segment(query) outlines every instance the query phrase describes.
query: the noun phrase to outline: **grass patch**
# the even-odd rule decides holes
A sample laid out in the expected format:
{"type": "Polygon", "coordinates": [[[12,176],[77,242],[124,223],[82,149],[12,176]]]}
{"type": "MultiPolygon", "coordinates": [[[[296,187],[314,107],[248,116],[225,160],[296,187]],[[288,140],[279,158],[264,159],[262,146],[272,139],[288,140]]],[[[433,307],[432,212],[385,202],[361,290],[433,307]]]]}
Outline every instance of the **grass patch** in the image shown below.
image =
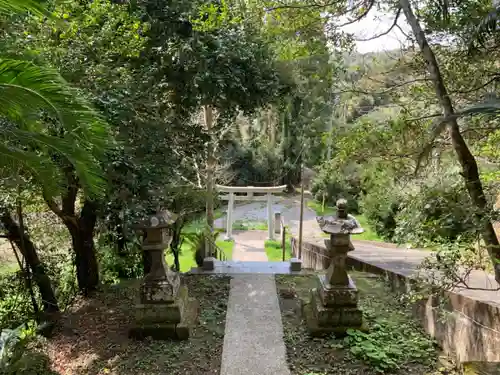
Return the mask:
{"type": "MultiPolygon", "coordinates": [[[[194,252],[192,248],[187,244],[183,243],[181,247],[181,251],[179,257],[180,268],[180,272],[186,272],[190,271],[194,267],[198,267],[194,258],[194,252]]],[[[227,260],[231,260],[234,246],[234,242],[232,241],[217,240],[216,244],[225,254],[227,260]]],[[[170,266],[174,263],[174,259],[173,255],[170,251],[166,256],[166,260],[169,266],[170,266]]]]}
{"type": "Polygon", "coordinates": [[[233,230],[268,230],[268,227],[267,222],[256,221],[244,220],[236,220],[233,224],[233,230]]]}
{"type": "Polygon", "coordinates": [[[232,256],[234,247],[234,241],[232,241],[218,240],[216,243],[217,245],[223,252],[224,253],[227,260],[232,260],[232,256]]]}
{"type": "Polygon", "coordinates": [[[329,337],[323,338],[311,338],[302,317],[301,301],[309,302],[311,288],[317,287],[316,275],[296,276],[276,276],[277,289],[279,297],[288,362],[292,375],[302,375],[306,374],[325,375],[343,374],[348,375],[360,374],[373,375],[388,372],[401,375],[441,373],[443,366],[438,357],[440,352],[435,343],[421,328],[412,316],[410,307],[399,302],[398,298],[382,280],[372,274],[353,272],[351,276],[359,289],[359,305],[363,312],[365,322],[369,332],[363,333],[353,330],[344,338],[329,337]]]}
{"type": "Polygon", "coordinates": [[[307,200],[306,205],[311,209],[315,211],[317,216],[321,216],[332,215],[336,212],[336,208],[325,205],[324,208],[320,201],[319,202],[315,200],[307,200]]]}
{"type": "MultiPolygon", "coordinates": [[[[353,235],[351,239],[358,240],[367,240],[372,241],[385,242],[371,227],[368,222],[365,216],[361,214],[357,215],[353,215],[357,219],[364,231],[362,234],[353,235]]],[[[323,207],[321,203],[317,201],[313,200],[307,200],[307,206],[316,212],[316,215],[320,216],[324,216],[333,215],[337,212],[335,207],[327,206],[323,207]]],[[[328,237],[326,234],[323,236],[328,237]]]]}
{"type": "MultiPolygon", "coordinates": [[[[206,217],[205,212],[198,217],[197,218],[192,220],[184,226],[184,231],[188,232],[192,232],[205,229],[206,223],[206,217]]],[[[214,210],[214,220],[216,220],[224,216],[223,208],[219,208],[214,210]]]]}
{"type": "Polygon", "coordinates": [[[189,339],[185,341],[155,341],[151,340],[137,341],[128,338],[128,331],[134,320],[134,308],[139,292],[139,282],[134,280],[121,283],[104,289],[91,298],[77,300],[75,304],[63,314],[59,330],[54,335],[44,346],[56,371],[61,374],[83,375],[88,374],[135,375],[140,374],[159,375],[163,374],[176,375],[190,374],[195,375],[218,374],[220,369],[224,337],[226,313],[230,278],[224,277],[193,275],[182,275],[182,282],[189,287],[189,296],[196,298],[200,305],[199,323],[195,326],[189,339]]]}
{"type": "Polygon", "coordinates": [[[364,232],[360,234],[352,236],[353,239],[375,241],[381,242],[385,242],[384,239],[379,236],[370,226],[365,216],[361,214],[362,215],[359,215],[355,216],[358,221],[363,229],[364,229],[364,232]]]}
{"type": "Polygon", "coordinates": [[[14,263],[10,262],[8,263],[4,263],[0,264],[0,276],[13,273],[19,270],[19,267],[17,263],[14,263]]]}
{"type": "MultiPolygon", "coordinates": [[[[281,241],[271,240],[267,240],[265,243],[265,250],[269,261],[283,261],[283,253],[281,241]]],[[[290,239],[287,235],[285,245],[285,260],[289,260],[292,256],[292,252],[290,239]]]]}
{"type": "Polygon", "coordinates": [[[18,270],[19,268],[9,242],[3,239],[0,239],[0,275],[12,273],[18,270]]]}

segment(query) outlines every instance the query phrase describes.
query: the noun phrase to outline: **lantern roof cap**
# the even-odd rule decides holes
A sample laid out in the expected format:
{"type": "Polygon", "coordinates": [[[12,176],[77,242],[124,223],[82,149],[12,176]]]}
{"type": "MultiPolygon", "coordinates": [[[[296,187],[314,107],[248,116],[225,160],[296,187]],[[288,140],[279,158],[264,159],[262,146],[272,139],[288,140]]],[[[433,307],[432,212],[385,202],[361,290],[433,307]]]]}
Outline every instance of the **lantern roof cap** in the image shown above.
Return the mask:
{"type": "Polygon", "coordinates": [[[352,215],[348,215],[347,219],[340,218],[333,216],[320,216],[316,218],[321,230],[325,233],[330,234],[359,234],[364,232],[364,230],[357,221],[352,215]]]}
{"type": "Polygon", "coordinates": [[[331,234],[359,234],[364,232],[364,230],[354,216],[347,213],[347,200],[343,199],[339,199],[336,203],[337,213],[333,216],[323,216],[315,217],[321,229],[324,233],[331,234]]]}
{"type": "Polygon", "coordinates": [[[167,210],[162,210],[143,219],[137,223],[134,227],[137,229],[146,229],[165,228],[173,224],[177,219],[177,215],[167,210]]]}

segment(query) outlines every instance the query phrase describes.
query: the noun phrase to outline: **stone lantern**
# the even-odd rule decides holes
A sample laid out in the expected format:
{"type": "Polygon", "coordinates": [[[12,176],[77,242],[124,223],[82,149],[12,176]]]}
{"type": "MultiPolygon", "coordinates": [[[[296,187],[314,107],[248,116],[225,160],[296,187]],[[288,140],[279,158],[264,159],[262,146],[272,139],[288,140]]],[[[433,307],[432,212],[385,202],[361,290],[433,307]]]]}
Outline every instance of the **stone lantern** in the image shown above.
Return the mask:
{"type": "Polygon", "coordinates": [[[355,218],[347,213],[347,203],[344,199],[337,201],[337,212],[335,216],[325,217],[318,217],[317,220],[323,232],[330,235],[330,239],[324,241],[329,252],[331,261],[325,275],[318,275],[318,287],[311,290],[311,302],[305,315],[311,335],[319,335],[332,333],[343,334],[348,328],[360,329],[362,325],[362,313],[358,308],[358,291],[353,281],[347,273],[346,268],[347,253],[355,249],[350,238],[351,234],[358,234],[364,231],[355,218]]]}
{"type": "Polygon", "coordinates": [[[130,336],[137,338],[144,338],[149,336],[155,339],[164,339],[168,338],[185,339],[189,337],[190,327],[198,315],[196,301],[189,299],[187,287],[181,284],[179,274],[171,270],[166,263],[164,250],[169,246],[172,239],[170,231],[171,226],[175,221],[177,216],[167,211],[161,211],[138,223],[135,228],[145,233],[142,246],[143,252],[148,252],[151,263],[150,271],[144,278],[140,286],[139,303],[135,306],[136,312],[135,326],[130,331],[130,336]]]}

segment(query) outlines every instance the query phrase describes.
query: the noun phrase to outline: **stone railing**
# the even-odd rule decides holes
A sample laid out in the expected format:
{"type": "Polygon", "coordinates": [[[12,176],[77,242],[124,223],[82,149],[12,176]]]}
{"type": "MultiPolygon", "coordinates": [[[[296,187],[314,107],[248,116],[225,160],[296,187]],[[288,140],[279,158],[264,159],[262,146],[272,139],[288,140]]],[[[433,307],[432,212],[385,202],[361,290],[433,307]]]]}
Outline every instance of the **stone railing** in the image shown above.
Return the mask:
{"type": "MultiPolygon", "coordinates": [[[[302,252],[301,256],[302,264],[302,268],[317,270],[322,270],[326,269],[329,265],[330,259],[328,253],[324,244],[304,242],[302,245],[302,252]]],[[[294,237],[291,238],[292,258],[299,258],[298,249],[298,240],[294,237]]]]}
{"type": "MultiPolygon", "coordinates": [[[[440,297],[431,297],[414,304],[412,313],[426,331],[435,338],[446,354],[452,355],[460,362],[500,362],[500,292],[492,291],[464,290],[443,292],[440,297]],[[443,306],[448,313],[443,314],[443,306]]],[[[382,275],[389,283],[393,291],[400,292],[408,290],[415,282],[411,275],[413,271],[408,268],[398,270],[381,261],[375,261],[371,259],[365,259],[354,251],[349,254],[346,264],[352,269],[382,275]]],[[[302,266],[306,269],[323,270],[328,266],[329,260],[326,249],[321,238],[314,242],[304,242],[302,250],[302,266]]],[[[292,239],[292,254],[298,258],[298,243],[297,239],[292,239]]]]}

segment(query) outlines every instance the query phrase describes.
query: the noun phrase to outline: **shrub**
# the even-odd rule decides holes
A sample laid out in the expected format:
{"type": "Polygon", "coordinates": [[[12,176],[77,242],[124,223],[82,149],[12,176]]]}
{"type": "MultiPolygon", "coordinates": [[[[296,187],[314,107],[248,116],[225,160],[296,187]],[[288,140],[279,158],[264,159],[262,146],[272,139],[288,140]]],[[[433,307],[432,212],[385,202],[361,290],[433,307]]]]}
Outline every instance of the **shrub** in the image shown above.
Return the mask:
{"type": "Polygon", "coordinates": [[[320,169],[316,177],[313,181],[312,190],[314,197],[318,202],[323,202],[327,205],[333,206],[339,198],[345,198],[348,202],[348,211],[354,213],[359,213],[358,200],[362,192],[361,185],[361,180],[359,176],[359,166],[354,164],[344,167],[340,167],[333,163],[325,163],[320,169]]]}
{"type": "Polygon", "coordinates": [[[141,247],[138,241],[129,241],[125,247],[125,251],[119,253],[113,244],[108,241],[109,237],[105,235],[101,235],[98,239],[97,244],[97,252],[99,261],[101,281],[106,284],[110,284],[116,283],[123,279],[137,278],[143,276],[144,269],[143,264],[143,257],[141,247]]]}
{"type": "Polygon", "coordinates": [[[375,190],[363,196],[360,203],[362,211],[371,227],[377,234],[385,240],[390,241],[394,239],[396,228],[396,216],[399,210],[399,203],[397,199],[397,195],[391,194],[386,190],[386,191],[375,190]]]}
{"type": "Polygon", "coordinates": [[[474,213],[475,209],[472,205],[468,194],[465,188],[463,181],[458,174],[449,173],[429,178],[414,190],[409,192],[402,197],[401,210],[396,217],[397,225],[395,237],[398,242],[407,242],[417,246],[427,246],[433,243],[454,242],[459,238],[463,241],[468,242],[473,241],[476,237],[477,224],[474,213]]]}
{"type": "Polygon", "coordinates": [[[21,272],[15,272],[13,273],[8,273],[0,276],[0,327],[4,327],[13,328],[18,326],[25,322],[25,321],[34,317],[33,308],[28,294],[26,290],[25,280],[21,272]]]}
{"type": "Polygon", "coordinates": [[[361,196],[360,205],[361,209],[368,222],[378,235],[384,239],[390,241],[394,238],[396,227],[396,216],[400,208],[400,204],[401,188],[395,184],[393,175],[390,170],[386,169],[381,170],[377,168],[373,169],[368,168],[364,172],[364,179],[365,193],[361,196]]]}
{"type": "Polygon", "coordinates": [[[33,328],[27,328],[23,325],[15,329],[5,329],[1,331],[0,338],[0,374],[9,375],[36,375],[43,374],[45,375],[54,374],[50,369],[50,362],[48,357],[41,352],[36,350],[36,344],[38,339],[33,328]]]}

